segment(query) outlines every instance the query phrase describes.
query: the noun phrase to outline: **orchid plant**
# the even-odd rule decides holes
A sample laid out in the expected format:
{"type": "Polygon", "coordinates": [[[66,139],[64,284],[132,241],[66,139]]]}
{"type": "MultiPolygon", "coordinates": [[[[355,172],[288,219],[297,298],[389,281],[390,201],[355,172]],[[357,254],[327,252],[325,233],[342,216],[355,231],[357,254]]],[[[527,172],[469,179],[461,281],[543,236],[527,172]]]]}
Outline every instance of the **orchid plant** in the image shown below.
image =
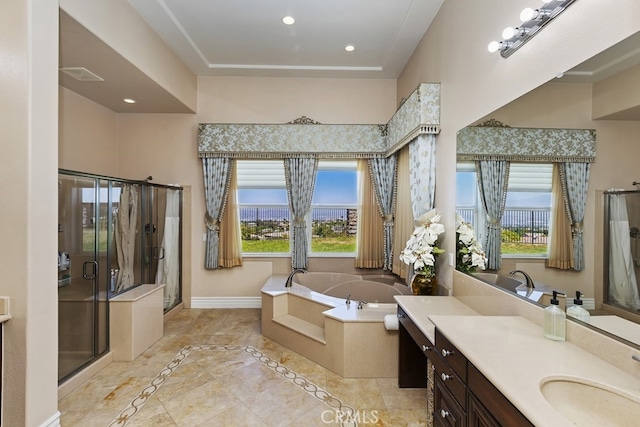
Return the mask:
{"type": "Polygon", "coordinates": [[[478,268],[482,270],[486,269],[486,257],[482,247],[481,243],[477,241],[474,229],[472,225],[464,220],[461,216],[456,215],[456,236],[457,244],[456,269],[463,272],[468,273],[475,272],[478,268]]]}
{"type": "Polygon", "coordinates": [[[431,277],[435,277],[435,257],[444,252],[437,244],[439,237],[445,230],[443,225],[439,222],[441,217],[434,208],[424,214],[416,221],[417,225],[400,256],[400,260],[408,265],[412,265],[415,273],[431,277]]]}

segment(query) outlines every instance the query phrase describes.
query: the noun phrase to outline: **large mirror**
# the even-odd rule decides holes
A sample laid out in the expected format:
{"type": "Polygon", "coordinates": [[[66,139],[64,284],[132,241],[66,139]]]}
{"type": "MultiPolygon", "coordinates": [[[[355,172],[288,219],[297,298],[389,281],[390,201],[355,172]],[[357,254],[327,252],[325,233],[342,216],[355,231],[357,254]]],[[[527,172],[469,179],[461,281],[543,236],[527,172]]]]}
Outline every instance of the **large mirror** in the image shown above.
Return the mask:
{"type": "MultiPolygon", "coordinates": [[[[523,274],[508,275],[513,270],[523,270],[542,288],[556,289],[565,292],[567,305],[572,305],[576,291],[582,292],[584,305],[592,314],[591,326],[640,348],[640,316],[634,308],[623,307],[611,300],[605,284],[611,262],[605,242],[610,238],[608,228],[604,226],[606,192],[611,189],[640,190],[635,183],[640,181],[640,145],[637,140],[640,133],[640,33],[626,39],[514,101],[468,126],[508,126],[518,128],[553,129],[594,129],[596,136],[596,157],[589,170],[589,179],[583,223],[584,268],[580,271],[547,267],[547,251],[553,199],[551,189],[553,167],[537,160],[513,162],[505,212],[502,218],[502,250],[500,270],[490,272],[524,281],[523,274]]],[[[459,150],[457,182],[457,212],[473,224],[481,240],[485,232],[484,215],[478,205],[477,188],[474,178],[474,162],[464,161],[459,150]]],[[[640,212],[637,219],[629,219],[629,235],[624,234],[624,245],[630,245],[633,266],[640,281],[640,253],[634,255],[639,248],[634,246],[640,238],[640,233],[633,234],[634,227],[640,227],[640,212]]],[[[532,296],[532,303],[547,305],[549,300],[532,296]]]]}

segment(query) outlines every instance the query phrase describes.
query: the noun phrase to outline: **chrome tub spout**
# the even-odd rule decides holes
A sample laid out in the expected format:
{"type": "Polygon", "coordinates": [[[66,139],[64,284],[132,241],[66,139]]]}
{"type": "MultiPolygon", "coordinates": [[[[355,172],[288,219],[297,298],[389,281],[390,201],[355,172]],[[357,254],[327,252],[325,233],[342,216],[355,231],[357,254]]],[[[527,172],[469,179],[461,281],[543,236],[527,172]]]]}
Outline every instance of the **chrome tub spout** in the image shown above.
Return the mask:
{"type": "Polygon", "coordinates": [[[533,289],[535,288],[534,283],[531,277],[525,272],[521,270],[514,270],[508,273],[511,275],[513,275],[516,273],[520,273],[525,277],[526,281],[526,287],[529,288],[533,289]]]}

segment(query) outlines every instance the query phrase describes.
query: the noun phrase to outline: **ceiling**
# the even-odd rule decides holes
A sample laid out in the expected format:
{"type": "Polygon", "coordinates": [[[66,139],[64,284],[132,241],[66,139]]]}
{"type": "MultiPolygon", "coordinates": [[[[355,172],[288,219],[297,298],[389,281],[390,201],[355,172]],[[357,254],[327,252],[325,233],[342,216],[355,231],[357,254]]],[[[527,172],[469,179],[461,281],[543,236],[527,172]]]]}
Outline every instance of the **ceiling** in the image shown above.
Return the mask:
{"type": "Polygon", "coordinates": [[[184,0],[129,0],[129,2],[148,23],[197,75],[328,77],[369,78],[397,78],[433,19],[444,0],[323,0],[319,1],[283,0],[191,0],[186,8],[184,0]],[[295,18],[294,25],[285,25],[282,20],[286,15],[295,18]],[[347,44],[356,46],[353,52],[344,51],[347,44]]]}
{"type": "MultiPolygon", "coordinates": [[[[397,78],[433,19],[444,0],[324,0],[320,1],[282,0],[190,0],[187,7],[184,0],[127,0],[197,76],[273,76],[286,77],[397,78]],[[283,24],[282,17],[292,15],[297,20],[291,27],[283,24]],[[345,52],[346,44],[354,44],[354,52],[345,52]]],[[[104,79],[100,82],[79,81],[62,72],[59,77],[61,85],[118,113],[190,113],[194,112],[76,21],[60,10],[60,67],[84,67],[104,79]],[[125,104],[122,98],[135,98],[136,104],[125,104]]],[[[591,83],[614,74],[629,66],[640,63],[640,33],[568,71],[553,83],[591,83]]]]}

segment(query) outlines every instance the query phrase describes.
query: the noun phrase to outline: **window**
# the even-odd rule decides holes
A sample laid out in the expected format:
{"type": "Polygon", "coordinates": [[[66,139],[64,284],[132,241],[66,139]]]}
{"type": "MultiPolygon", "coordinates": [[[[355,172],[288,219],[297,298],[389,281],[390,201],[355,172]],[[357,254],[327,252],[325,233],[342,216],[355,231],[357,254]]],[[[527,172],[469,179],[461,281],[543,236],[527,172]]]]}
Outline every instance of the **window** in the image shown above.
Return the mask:
{"type": "Polygon", "coordinates": [[[238,203],[242,240],[242,253],[278,254],[289,253],[289,212],[283,164],[282,160],[237,160],[236,165],[236,170],[238,194],[238,203]]]}
{"type": "MultiPolygon", "coordinates": [[[[526,163],[511,163],[506,205],[501,223],[502,227],[502,256],[530,256],[534,257],[545,256],[547,251],[547,239],[549,234],[551,201],[552,164],[526,163]]],[[[473,224],[480,239],[484,238],[484,217],[478,195],[477,179],[474,162],[458,162],[456,178],[456,212],[467,221],[473,224]]]]}
{"type": "MultiPolygon", "coordinates": [[[[239,212],[241,227],[243,253],[276,254],[286,254],[290,253],[289,238],[289,222],[290,216],[286,188],[283,164],[282,160],[239,160],[236,164],[239,212]]],[[[357,161],[327,160],[319,160],[311,212],[307,219],[309,231],[310,255],[345,253],[354,254],[356,249],[357,209],[357,161]]]]}
{"type": "Polygon", "coordinates": [[[354,254],[356,250],[357,208],[358,201],[357,188],[357,161],[342,161],[320,160],[316,180],[312,202],[311,229],[311,246],[310,255],[345,253],[354,254]]]}

